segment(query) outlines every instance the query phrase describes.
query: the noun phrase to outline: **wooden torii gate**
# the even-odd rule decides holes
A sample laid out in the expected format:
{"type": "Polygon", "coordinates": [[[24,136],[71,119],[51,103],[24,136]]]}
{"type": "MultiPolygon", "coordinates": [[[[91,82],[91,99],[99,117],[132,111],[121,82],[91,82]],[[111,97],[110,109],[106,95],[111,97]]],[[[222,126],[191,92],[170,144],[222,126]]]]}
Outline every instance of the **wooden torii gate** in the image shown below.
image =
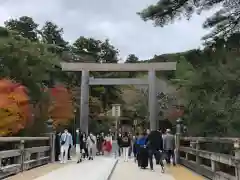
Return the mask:
{"type": "Polygon", "coordinates": [[[127,63],[123,64],[103,63],[72,63],[62,62],[61,65],[63,71],[71,71],[82,72],[81,83],[81,88],[80,111],[80,128],[88,134],[88,127],[89,105],[89,85],[125,85],[129,84],[136,85],[148,85],[149,101],[149,110],[150,130],[156,130],[157,126],[157,94],[155,84],[156,86],[156,71],[163,71],[176,70],[176,62],[147,63],[127,63]],[[148,79],[124,78],[89,78],[89,71],[125,71],[129,72],[134,71],[148,71],[148,79]]]}

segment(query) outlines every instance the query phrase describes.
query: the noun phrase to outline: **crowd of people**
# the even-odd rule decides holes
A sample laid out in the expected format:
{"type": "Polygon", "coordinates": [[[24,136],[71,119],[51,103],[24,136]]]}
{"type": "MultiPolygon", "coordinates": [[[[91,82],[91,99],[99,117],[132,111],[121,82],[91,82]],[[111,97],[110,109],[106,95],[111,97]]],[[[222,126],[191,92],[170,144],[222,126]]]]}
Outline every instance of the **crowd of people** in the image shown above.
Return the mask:
{"type": "Polygon", "coordinates": [[[123,155],[124,161],[126,161],[127,162],[132,153],[134,154],[135,162],[137,162],[138,166],[141,168],[145,169],[148,165],[149,163],[151,171],[152,170],[154,170],[153,165],[153,158],[155,158],[157,166],[158,164],[162,167],[162,172],[163,174],[165,170],[163,160],[165,159],[168,165],[169,164],[171,163],[171,159],[174,166],[175,166],[175,136],[172,134],[170,129],[168,129],[163,133],[159,130],[152,130],[154,131],[147,130],[147,131],[140,134],[136,134],[136,136],[133,136],[129,133],[119,134],[117,141],[119,149],[118,150],[119,156],[123,155]]]}
{"type": "MultiPolygon", "coordinates": [[[[134,156],[134,160],[140,168],[145,169],[149,165],[151,170],[155,170],[154,169],[153,157],[155,160],[156,164],[161,166],[162,172],[163,174],[165,170],[163,160],[166,160],[166,164],[170,164],[172,159],[173,166],[175,163],[175,136],[172,134],[170,129],[168,129],[163,133],[159,130],[148,130],[134,136],[131,133],[127,132],[118,135],[117,141],[118,147],[118,152],[119,156],[123,156],[124,161],[127,162],[133,153],[134,156]]],[[[105,135],[102,133],[95,135],[92,133],[87,134],[77,129],[75,137],[74,139],[70,133],[66,128],[63,133],[57,134],[56,139],[56,157],[56,161],[60,161],[61,163],[65,163],[69,160],[71,160],[71,148],[75,145],[76,154],[77,158],[77,163],[79,163],[86,159],[90,160],[94,159],[96,155],[109,155],[112,151],[112,134],[105,135]],[[73,139],[76,141],[73,143],[73,139]]]]}
{"type": "Polygon", "coordinates": [[[105,136],[103,132],[95,136],[93,133],[89,133],[88,136],[85,132],[81,132],[78,128],[76,131],[76,136],[74,139],[70,133],[66,128],[62,134],[61,132],[56,135],[55,148],[55,159],[56,161],[60,161],[60,163],[65,163],[69,160],[71,160],[71,148],[75,145],[76,154],[77,158],[77,163],[79,163],[86,159],[90,160],[94,159],[96,155],[100,155],[109,154],[112,150],[112,136],[108,134],[108,135],[105,136]],[[73,138],[75,141],[75,143],[73,143],[73,138]]]}

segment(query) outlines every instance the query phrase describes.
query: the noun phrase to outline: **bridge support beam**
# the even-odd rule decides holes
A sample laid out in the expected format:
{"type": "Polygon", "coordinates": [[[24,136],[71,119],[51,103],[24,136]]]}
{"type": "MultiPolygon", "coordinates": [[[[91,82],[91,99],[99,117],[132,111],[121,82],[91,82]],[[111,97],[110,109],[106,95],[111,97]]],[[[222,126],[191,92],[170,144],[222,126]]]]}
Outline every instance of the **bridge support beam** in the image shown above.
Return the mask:
{"type": "Polygon", "coordinates": [[[81,82],[81,90],[80,107],[80,129],[84,132],[88,134],[88,130],[89,114],[89,72],[88,70],[84,70],[82,71],[81,82]]]}
{"type": "Polygon", "coordinates": [[[156,77],[155,70],[150,70],[148,73],[148,78],[149,86],[148,90],[149,98],[148,104],[149,108],[149,113],[150,129],[153,130],[157,130],[157,102],[156,85],[156,77]]]}

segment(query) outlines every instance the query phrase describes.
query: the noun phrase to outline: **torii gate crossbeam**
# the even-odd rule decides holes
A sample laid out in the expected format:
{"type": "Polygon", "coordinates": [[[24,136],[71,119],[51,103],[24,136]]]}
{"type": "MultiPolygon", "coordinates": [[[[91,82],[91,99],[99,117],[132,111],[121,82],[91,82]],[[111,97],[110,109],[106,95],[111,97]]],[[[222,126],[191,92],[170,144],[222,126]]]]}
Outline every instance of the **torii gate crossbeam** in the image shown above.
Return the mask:
{"type": "MultiPolygon", "coordinates": [[[[150,129],[156,130],[157,126],[157,103],[156,82],[156,78],[155,71],[161,71],[176,70],[176,62],[172,62],[150,63],[127,63],[123,64],[103,63],[104,64],[96,63],[67,63],[63,62],[65,63],[61,63],[62,69],[64,71],[82,71],[81,84],[81,98],[80,102],[81,106],[80,111],[80,128],[88,134],[88,126],[89,104],[89,85],[96,85],[103,82],[105,83],[101,85],[107,85],[114,84],[114,78],[112,79],[93,79],[89,77],[89,72],[92,71],[148,71],[148,81],[147,85],[149,86],[149,111],[150,129]]],[[[115,84],[146,84],[146,80],[142,79],[131,79],[133,80],[119,79],[115,79],[116,83],[115,84]]]]}

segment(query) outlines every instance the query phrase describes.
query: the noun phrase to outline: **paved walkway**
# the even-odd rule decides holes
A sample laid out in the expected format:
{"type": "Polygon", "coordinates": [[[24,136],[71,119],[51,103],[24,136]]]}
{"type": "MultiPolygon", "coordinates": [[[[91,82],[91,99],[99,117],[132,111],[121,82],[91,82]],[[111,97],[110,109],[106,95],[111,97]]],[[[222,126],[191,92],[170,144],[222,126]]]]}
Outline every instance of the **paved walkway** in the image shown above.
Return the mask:
{"type": "Polygon", "coordinates": [[[117,161],[114,157],[97,157],[92,161],[87,160],[76,165],[76,161],[71,161],[67,164],[54,163],[27,171],[8,178],[6,180],[55,180],[53,179],[61,180],[65,180],[69,179],[74,180],[81,179],[90,180],[131,180],[135,179],[142,180],[189,180],[202,180],[206,179],[202,177],[181,166],[174,167],[170,166],[166,168],[166,172],[163,174],[161,173],[161,169],[159,165],[155,166],[155,171],[153,172],[148,169],[143,170],[137,167],[137,164],[132,161],[134,160],[129,160],[129,162],[123,162],[122,158],[119,159],[115,169],[112,174],[111,178],[109,179],[109,175],[110,175],[113,168],[117,161]]]}
{"type": "Polygon", "coordinates": [[[197,175],[181,166],[173,167],[168,167],[167,166],[165,174],[161,173],[161,169],[159,165],[154,167],[155,168],[154,172],[150,171],[150,169],[145,169],[145,170],[138,168],[137,164],[132,161],[126,162],[121,161],[123,160],[119,160],[119,161],[110,180],[134,180],[132,179],[144,180],[148,179],[149,180],[195,180],[202,180],[206,179],[202,177],[198,175],[197,175]]]}
{"type": "Polygon", "coordinates": [[[62,180],[72,179],[70,180],[79,179],[94,180],[98,180],[98,179],[102,180],[106,180],[112,170],[112,168],[116,162],[116,159],[108,157],[98,157],[92,161],[85,161],[82,163],[76,164],[70,164],[61,168],[55,170],[43,176],[39,177],[33,180],[55,180],[53,179],[62,180]]]}
{"type": "Polygon", "coordinates": [[[13,176],[11,176],[5,179],[8,180],[32,180],[42,176],[57,169],[62,168],[67,165],[69,164],[66,164],[64,165],[57,162],[56,163],[50,164],[45,165],[40,167],[34,168],[30,170],[22,172],[23,173],[19,173],[13,176]]]}

